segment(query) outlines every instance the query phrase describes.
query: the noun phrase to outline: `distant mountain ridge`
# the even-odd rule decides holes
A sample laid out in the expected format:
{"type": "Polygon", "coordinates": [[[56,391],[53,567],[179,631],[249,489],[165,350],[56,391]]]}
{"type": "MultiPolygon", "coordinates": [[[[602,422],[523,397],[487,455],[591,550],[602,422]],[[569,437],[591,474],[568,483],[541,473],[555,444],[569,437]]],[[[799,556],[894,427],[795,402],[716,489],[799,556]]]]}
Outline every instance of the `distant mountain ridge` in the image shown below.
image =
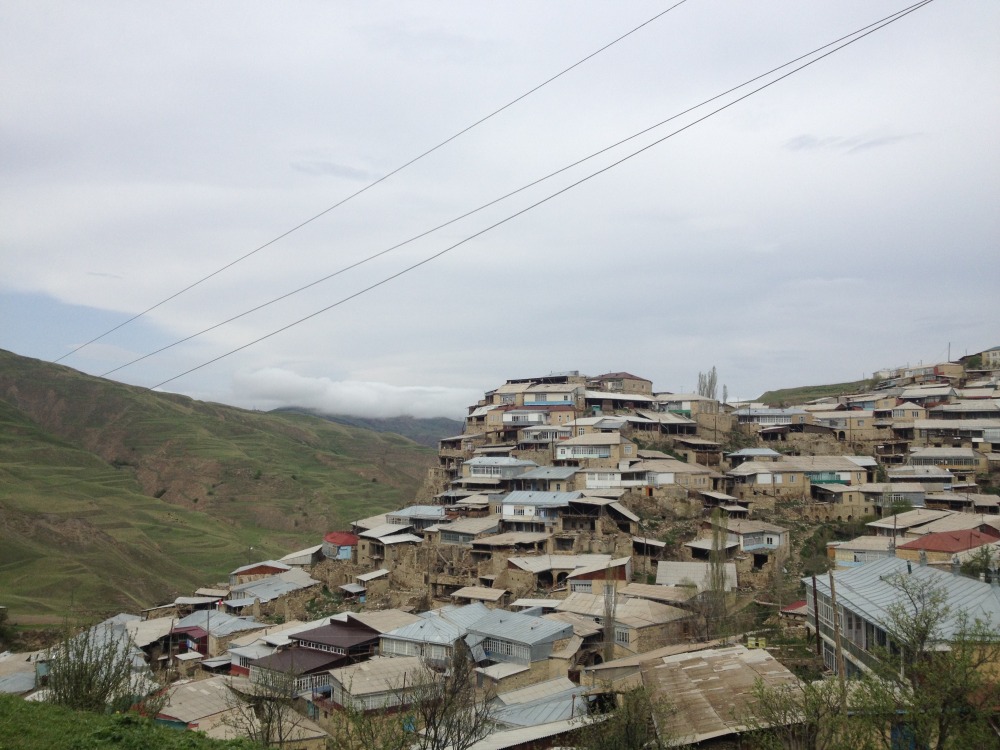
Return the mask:
{"type": "Polygon", "coordinates": [[[252,546],[256,557],[280,555],[318,542],[326,531],[344,527],[352,520],[412,503],[436,458],[434,452],[405,438],[296,413],[260,413],[132,387],[0,350],[0,602],[15,612],[65,612],[72,601],[103,611],[150,606],[224,577],[232,569],[246,563],[252,546]]]}
{"type": "Polygon", "coordinates": [[[462,421],[442,417],[434,418],[418,418],[410,416],[401,416],[389,418],[374,418],[337,414],[327,414],[316,410],[299,407],[283,407],[275,410],[271,413],[298,413],[307,414],[338,423],[372,430],[376,432],[386,432],[398,434],[408,438],[419,444],[436,449],[441,439],[461,434],[465,428],[462,421]]]}

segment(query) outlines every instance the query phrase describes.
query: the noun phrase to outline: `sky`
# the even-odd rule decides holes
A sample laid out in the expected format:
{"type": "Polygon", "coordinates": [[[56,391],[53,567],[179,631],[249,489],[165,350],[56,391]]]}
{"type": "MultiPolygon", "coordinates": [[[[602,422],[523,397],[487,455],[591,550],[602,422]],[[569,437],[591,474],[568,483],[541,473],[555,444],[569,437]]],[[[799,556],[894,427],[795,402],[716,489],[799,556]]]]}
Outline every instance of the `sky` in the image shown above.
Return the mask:
{"type": "Polygon", "coordinates": [[[79,3],[0,0],[0,348],[125,382],[254,409],[294,405],[363,416],[462,417],[467,406],[506,380],[572,370],[591,375],[624,370],[652,380],[656,391],[689,392],[713,365],[731,397],[754,398],[768,389],[856,380],[880,368],[943,361],[1000,344],[1000,96],[1000,6],[992,0],[938,0],[738,102],[749,86],[684,114],[697,105],[906,7],[881,0],[691,0],[674,2],[263,2],[79,3]],[[378,180],[503,107],[500,112],[375,185],[378,180]],[[560,170],[564,171],[467,217],[452,220],[560,170]],[[314,282],[310,288],[226,323],[218,324],[314,282]],[[676,118],[579,164],[583,159],[671,118],[676,118]]]}

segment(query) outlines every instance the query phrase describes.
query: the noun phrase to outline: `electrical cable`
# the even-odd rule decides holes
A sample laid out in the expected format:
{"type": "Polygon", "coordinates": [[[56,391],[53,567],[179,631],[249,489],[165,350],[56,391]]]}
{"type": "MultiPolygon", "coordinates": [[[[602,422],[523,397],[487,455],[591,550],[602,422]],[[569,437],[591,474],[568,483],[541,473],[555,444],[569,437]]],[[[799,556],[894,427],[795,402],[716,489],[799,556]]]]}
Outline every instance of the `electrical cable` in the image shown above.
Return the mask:
{"type": "Polygon", "coordinates": [[[58,363],[172,300],[315,221],[436,151],[534,93],[670,12],[688,0],[680,0],[673,5],[657,14],[519,96],[434,146],[325,209],[261,245],[219,268],[92,339],[76,347],[52,362],[58,363]]]}
{"type": "Polygon", "coordinates": [[[415,235],[401,242],[346,266],[340,269],[238,314],[127,362],[100,374],[99,377],[105,377],[181,344],[191,340],[297,294],[369,262],[486,209],[641,136],[772,74],[890,19],[904,11],[894,13],[800,56],[671,116],[657,123],[543,176],[516,189],[436,226],[415,235]]]}
{"type": "Polygon", "coordinates": [[[923,0],[890,16],[883,22],[863,28],[841,45],[746,93],[668,134],[539,200],[443,249],[385,278],[335,302],[253,340],[145,389],[151,391],[268,339],[381,286],[444,255],[449,252],[574,188],[616,167],[746,99],[878,31],[929,4],[934,0],[923,0]]]}

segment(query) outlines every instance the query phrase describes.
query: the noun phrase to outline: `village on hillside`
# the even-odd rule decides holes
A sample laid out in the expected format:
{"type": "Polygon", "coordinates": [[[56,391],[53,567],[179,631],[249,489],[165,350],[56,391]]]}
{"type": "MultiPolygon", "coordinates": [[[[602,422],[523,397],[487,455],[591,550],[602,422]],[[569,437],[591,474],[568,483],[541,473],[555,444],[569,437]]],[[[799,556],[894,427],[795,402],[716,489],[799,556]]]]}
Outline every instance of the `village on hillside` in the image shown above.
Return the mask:
{"type": "MultiPolygon", "coordinates": [[[[869,391],[790,406],[720,400],[714,370],[699,377],[699,393],[660,393],[649,379],[623,371],[589,376],[575,371],[506,380],[469,407],[462,434],[444,438],[420,498],[392,512],[355,520],[348,528],[318,530],[315,545],[274,560],[249,560],[228,577],[159,606],[110,618],[76,637],[119,649],[131,663],[130,698],[155,693],[157,721],[217,737],[260,736],[268,701],[278,695],[282,712],[267,742],[284,747],[362,746],[357,729],[372,714],[416,738],[436,732],[430,703],[441,713],[448,684],[461,695],[468,728],[433,746],[461,750],[587,746],[586,734],[642,690],[653,732],[679,746],[734,749],[746,735],[811,720],[800,711],[765,711],[763,695],[809,690],[812,684],[850,685],[854,676],[894,674],[883,669],[888,655],[920,660],[925,651],[960,653],[974,624],[1000,637],[1000,346],[958,361],[878,372],[869,391]],[[901,630],[906,614],[940,616],[916,656],[901,630]]],[[[0,691],[44,701],[59,653],[0,654],[0,691]]],[[[889,725],[894,738],[920,736],[919,718],[895,707],[889,725]]],[[[999,702],[981,707],[996,732],[999,702]]],[[[996,661],[975,666],[984,674],[998,674],[996,661]]],[[[978,685],[973,701],[997,695],[978,685]]]]}

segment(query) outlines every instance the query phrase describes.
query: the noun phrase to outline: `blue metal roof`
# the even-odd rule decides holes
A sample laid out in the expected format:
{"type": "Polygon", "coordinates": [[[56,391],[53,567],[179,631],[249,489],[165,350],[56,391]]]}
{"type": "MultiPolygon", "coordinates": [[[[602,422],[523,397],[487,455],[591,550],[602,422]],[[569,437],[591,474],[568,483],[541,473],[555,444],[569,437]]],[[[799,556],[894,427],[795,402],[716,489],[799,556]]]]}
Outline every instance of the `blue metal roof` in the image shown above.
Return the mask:
{"type": "MultiPolygon", "coordinates": [[[[978,618],[994,628],[1000,626],[1000,587],[893,556],[863,564],[859,567],[834,573],[838,604],[862,615],[888,629],[891,608],[898,605],[907,606],[908,600],[900,586],[909,579],[921,584],[935,586],[945,594],[948,615],[942,625],[940,636],[946,640],[954,636],[960,626],[963,613],[970,623],[978,618]]],[[[817,577],[817,589],[829,597],[829,584],[827,576],[817,577]]],[[[811,587],[812,578],[802,578],[807,587],[811,587]]]]}
{"type": "Polygon", "coordinates": [[[502,499],[502,504],[508,504],[542,506],[564,506],[582,496],[582,492],[577,491],[571,492],[548,492],[516,491],[510,493],[502,499]]]}
{"type": "Polygon", "coordinates": [[[568,638],[573,635],[572,624],[504,610],[493,610],[470,626],[468,632],[528,645],[533,645],[568,638]]]}

